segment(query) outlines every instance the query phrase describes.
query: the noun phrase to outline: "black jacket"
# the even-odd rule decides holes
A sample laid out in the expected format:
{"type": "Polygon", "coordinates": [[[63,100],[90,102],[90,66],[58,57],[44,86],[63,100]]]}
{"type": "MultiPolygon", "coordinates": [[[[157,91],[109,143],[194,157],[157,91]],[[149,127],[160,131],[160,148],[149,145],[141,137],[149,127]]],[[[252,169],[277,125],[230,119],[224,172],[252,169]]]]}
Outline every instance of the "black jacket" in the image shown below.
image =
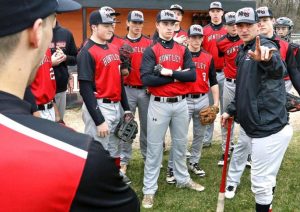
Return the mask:
{"type": "MultiPolygon", "coordinates": [[[[259,62],[255,61],[249,57],[248,52],[251,48],[253,52],[255,48],[255,39],[245,45],[241,46],[236,59],[236,63],[238,68],[237,73],[236,91],[234,100],[230,103],[226,109],[226,112],[231,115],[235,116],[235,118],[241,125],[249,137],[258,138],[265,137],[278,132],[288,123],[288,118],[285,106],[286,102],[286,92],[283,77],[286,72],[286,67],[280,56],[279,51],[275,51],[269,62],[259,62]]],[[[266,46],[270,48],[274,47],[278,49],[278,46],[270,40],[261,37],[261,45],[266,46]]]]}
{"type": "Polygon", "coordinates": [[[56,50],[57,47],[61,47],[60,48],[67,56],[67,60],[56,66],[53,67],[55,75],[56,81],[56,93],[59,93],[67,90],[67,88],[69,77],[68,69],[67,65],[72,66],[76,65],[77,48],[72,34],[68,29],[61,27],[57,22],[57,24],[53,30],[53,37],[51,45],[51,53],[53,54],[56,50]]]}

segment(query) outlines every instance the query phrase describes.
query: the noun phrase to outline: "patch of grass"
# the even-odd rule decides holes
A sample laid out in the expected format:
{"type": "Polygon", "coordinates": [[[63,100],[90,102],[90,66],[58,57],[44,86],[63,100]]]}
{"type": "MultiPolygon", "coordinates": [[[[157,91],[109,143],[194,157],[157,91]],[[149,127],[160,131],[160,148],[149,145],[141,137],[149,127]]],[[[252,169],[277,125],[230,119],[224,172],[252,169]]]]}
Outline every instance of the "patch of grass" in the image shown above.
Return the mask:
{"type": "MultiPolygon", "coordinates": [[[[218,167],[217,163],[220,157],[220,143],[215,141],[211,148],[203,149],[201,161],[201,167],[205,170],[206,175],[203,179],[191,174],[193,180],[205,186],[205,191],[201,192],[192,191],[187,189],[179,189],[174,185],[170,185],[165,182],[168,157],[169,153],[163,155],[163,167],[160,172],[158,184],[159,187],[154,200],[154,207],[151,209],[141,209],[141,211],[163,211],[161,212],[175,211],[183,212],[194,211],[205,212],[216,211],[217,201],[220,183],[222,168],[218,167]]],[[[273,211],[291,211],[293,212],[300,211],[300,131],[294,134],[293,140],[290,144],[279,172],[277,179],[277,186],[273,202],[273,211]]],[[[235,198],[231,200],[225,200],[225,211],[233,212],[244,211],[255,211],[255,203],[254,196],[251,190],[250,175],[250,170],[246,168],[241,180],[241,183],[237,190],[235,198]]],[[[133,158],[128,169],[128,175],[132,181],[132,187],[136,192],[141,202],[143,196],[142,192],[143,182],[144,164],[140,154],[139,150],[134,150],[133,158]]]]}

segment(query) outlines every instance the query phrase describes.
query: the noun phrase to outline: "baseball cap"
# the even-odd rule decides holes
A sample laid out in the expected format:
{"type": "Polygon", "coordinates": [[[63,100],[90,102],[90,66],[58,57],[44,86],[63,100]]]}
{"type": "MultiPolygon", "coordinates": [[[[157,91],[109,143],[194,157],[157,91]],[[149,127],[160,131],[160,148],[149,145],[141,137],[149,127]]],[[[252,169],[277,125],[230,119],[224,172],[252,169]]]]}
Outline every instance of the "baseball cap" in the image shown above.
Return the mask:
{"type": "Polygon", "coordinates": [[[62,13],[74,11],[78,10],[82,8],[81,4],[78,3],[78,2],[71,0],[58,0],[58,7],[56,11],[58,13],[62,13]]]}
{"type": "Polygon", "coordinates": [[[129,21],[140,22],[144,22],[144,16],[142,12],[140,11],[138,11],[134,10],[136,11],[131,11],[129,12],[127,20],[129,21]]]}
{"type": "Polygon", "coordinates": [[[1,1],[0,6],[1,10],[0,15],[0,37],[12,34],[14,34],[32,26],[35,20],[39,18],[45,18],[51,14],[55,13],[58,6],[57,0],[46,0],[48,1],[42,0],[10,0],[8,1],[1,1]]]}
{"type": "Polygon", "coordinates": [[[106,11],[99,9],[101,10],[97,10],[93,11],[90,15],[90,17],[89,21],[90,25],[107,24],[117,23],[115,22],[117,21],[114,21],[110,13],[104,12],[106,11]]]}
{"type": "Polygon", "coordinates": [[[249,7],[245,7],[245,8],[240,9],[236,12],[235,21],[236,24],[243,23],[248,23],[253,24],[258,22],[258,17],[256,12],[253,8],[249,7]]]}
{"type": "Polygon", "coordinates": [[[175,16],[175,13],[173,11],[169,10],[161,10],[157,15],[156,20],[157,22],[164,21],[171,21],[178,22],[178,21],[175,16]]]}
{"type": "Polygon", "coordinates": [[[121,14],[117,12],[111,7],[107,6],[104,6],[100,8],[100,10],[110,14],[112,16],[118,16],[121,14]]]}
{"type": "Polygon", "coordinates": [[[258,15],[259,18],[266,17],[273,17],[272,11],[267,7],[260,7],[256,9],[256,11],[258,15]]]}
{"type": "Polygon", "coordinates": [[[170,10],[177,10],[181,11],[182,14],[184,14],[184,11],[182,6],[177,4],[174,4],[170,6],[170,10]]]}
{"type": "Polygon", "coordinates": [[[226,25],[230,25],[235,24],[235,19],[236,13],[234,12],[227,12],[224,16],[225,23],[226,25]]]}
{"type": "Polygon", "coordinates": [[[201,25],[198,25],[194,24],[196,25],[191,25],[188,31],[188,36],[198,36],[196,35],[200,36],[203,36],[203,29],[201,25]]]}
{"type": "Polygon", "coordinates": [[[212,2],[210,5],[209,10],[214,9],[219,9],[223,10],[221,2],[215,1],[216,2],[212,2]]]}

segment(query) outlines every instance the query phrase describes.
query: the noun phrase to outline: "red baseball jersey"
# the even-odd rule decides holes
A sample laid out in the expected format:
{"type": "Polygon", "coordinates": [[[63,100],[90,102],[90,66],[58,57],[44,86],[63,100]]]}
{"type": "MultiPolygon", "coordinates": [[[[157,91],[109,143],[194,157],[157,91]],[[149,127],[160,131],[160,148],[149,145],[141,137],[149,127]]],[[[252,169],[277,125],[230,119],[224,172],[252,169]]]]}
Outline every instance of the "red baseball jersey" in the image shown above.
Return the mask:
{"type": "Polygon", "coordinates": [[[240,45],[244,43],[243,42],[238,36],[232,37],[230,35],[226,34],[218,40],[217,39],[217,44],[219,56],[224,57],[224,74],[226,78],[236,79],[236,75],[237,67],[235,63],[235,61],[238,51],[240,45]]]}
{"type": "Polygon", "coordinates": [[[124,39],[114,34],[112,38],[108,42],[116,46],[117,46],[118,50],[125,42],[124,39]]]}
{"type": "Polygon", "coordinates": [[[147,37],[142,35],[141,37],[135,40],[128,39],[126,36],[125,41],[125,43],[129,44],[133,49],[133,52],[131,62],[131,69],[130,74],[126,77],[124,79],[124,83],[128,85],[137,86],[142,86],[142,82],[140,78],[140,70],[143,54],[146,48],[151,45],[152,41],[152,40],[147,37]]]}
{"type": "Polygon", "coordinates": [[[174,35],[173,37],[175,37],[175,36],[178,37],[182,36],[183,35],[186,37],[188,37],[188,35],[186,31],[180,28],[180,30],[176,31],[174,31],[174,35]]]}
{"type": "Polygon", "coordinates": [[[114,45],[109,43],[104,45],[98,44],[89,39],[79,53],[77,58],[78,68],[78,79],[81,80],[91,81],[95,83],[95,98],[106,98],[112,101],[121,101],[121,85],[120,62],[119,52],[118,48],[114,45]]]}
{"type": "MultiPolygon", "coordinates": [[[[286,61],[287,59],[287,55],[289,44],[288,42],[282,39],[277,36],[276,35],[275,40],[279,41],[280,48],[279,51],[280,49],[280,54],[283,61],[286,61]]],[[[284,77],[284,80],[290,80],[289,74],[288,76],[284,77]]]]}
{"type": "Polygon", "coordinates": [[[52,50],[48,49],[41,64],[38,69],[34,80],[30,86],[33,94],[35,98],[36,102],[37,105],[46,104],[53,100],[55,96],[56,92],[56,87],[55,76],[54,71],[52,67],[51,56],[51,51],[52,50]]]}
{"type": "Polygon", "coordinates": [[[201,50],[200,53],[201,54],[197,57],[193,57],[193,62],[195,63],[196,69],[196,81],[187,83],[187,85],[189,88],[189,89],[188,93],[191,94],[208,93],[209,91],[209,72],[212,61],[213,60],[212,55],[205,51],[201,50]]]}
{"type": "MultiPolygon", "coordinates": [[[[157,65],[158,64],[160,64],[165,68],[171,69],[175,71],[178,69],[182,69],[183,67],[183,63],[185,51],[186,47],[175,42],[174,41],[174,45],[172,49],[165,48],[158,42],[151,47],[155,55],[157,65]]],[[[148,87],[150,93],[154,95],[154,96],[171,97],[180,95],[187,94],[188,90],[188,88],[185,83],[181,82],[173,82],[168,84],[156,87],[148,87]]]]}
{"type": "Polygon", "coordinates": [[[211,23],[210,23],[203,28],[204,36],[202,44],[202,47],[213,56],[216,70],[222,70],[224,67],[224,59],[223,57],[219,57],[218,52],[217,44],[217,40],[221,38],[223,35],[227,34],[227,32],[225,28],[222,24],[218,26],[216,26],[211,23]]]}

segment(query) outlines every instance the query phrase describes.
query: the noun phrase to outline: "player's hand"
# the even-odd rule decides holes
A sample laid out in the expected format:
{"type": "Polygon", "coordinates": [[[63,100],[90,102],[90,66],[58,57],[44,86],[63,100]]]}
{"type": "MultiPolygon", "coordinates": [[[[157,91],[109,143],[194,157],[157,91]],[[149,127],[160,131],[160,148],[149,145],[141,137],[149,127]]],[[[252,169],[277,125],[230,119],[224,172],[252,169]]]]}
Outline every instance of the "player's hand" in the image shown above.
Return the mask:
{"type": "Polygon", "coordinates": [[[258,35],[256,38],[256,45],[254,53],[252,50],[249,50],[248,52],[249,56],[254,60],[259,62],[262,61],[268,61],[270,60],[272,56],[274,51],[277,51],[277,49],[273,47],[274,48],[270,48],[265,46],[261,46],[260,38],[258,35]]]}
{"type": "Polygon", "coordinates": [[[161,75],[166,76],[172,76],[173,75],[173,71],[171,69],[163,68],[162,68],[160,72],[161,75]]]}
{"type": "Polygon", "coordinates": [[[103,123],[97,126],[97,135],[102,138],[103,138],[109,135],[109,128],[107,123],[105,122],[103,122],[103,123]]]}
{"type": "Polygon", "coordinates": [[[177,32],[173,38],[174,41],[180,44],[186,44],[187,40],[187,37],[184,35],[178,36],[178,34],[177,32]]]}
{"type": "Polygon", "coordinates": [[[227,122],[230,117],[230,115],[228,113],[224,112],[221,116],[221,126],[226,128],[227,126],[227,122]]]}
{"type": "Polygon", "coordinates": [[[125,121],[130,121],[128,120],[134,119],[134,116],[132,112],[130,111],[125,111],[124,113],[124,117],[125,121]]]}
{"type": "Polygon", "coordinates": [[[59,53],[56,52],[51,56],[52,66],[56,66],[63,62],[66,58],[66,55],[63,55],[59,53]]]}

